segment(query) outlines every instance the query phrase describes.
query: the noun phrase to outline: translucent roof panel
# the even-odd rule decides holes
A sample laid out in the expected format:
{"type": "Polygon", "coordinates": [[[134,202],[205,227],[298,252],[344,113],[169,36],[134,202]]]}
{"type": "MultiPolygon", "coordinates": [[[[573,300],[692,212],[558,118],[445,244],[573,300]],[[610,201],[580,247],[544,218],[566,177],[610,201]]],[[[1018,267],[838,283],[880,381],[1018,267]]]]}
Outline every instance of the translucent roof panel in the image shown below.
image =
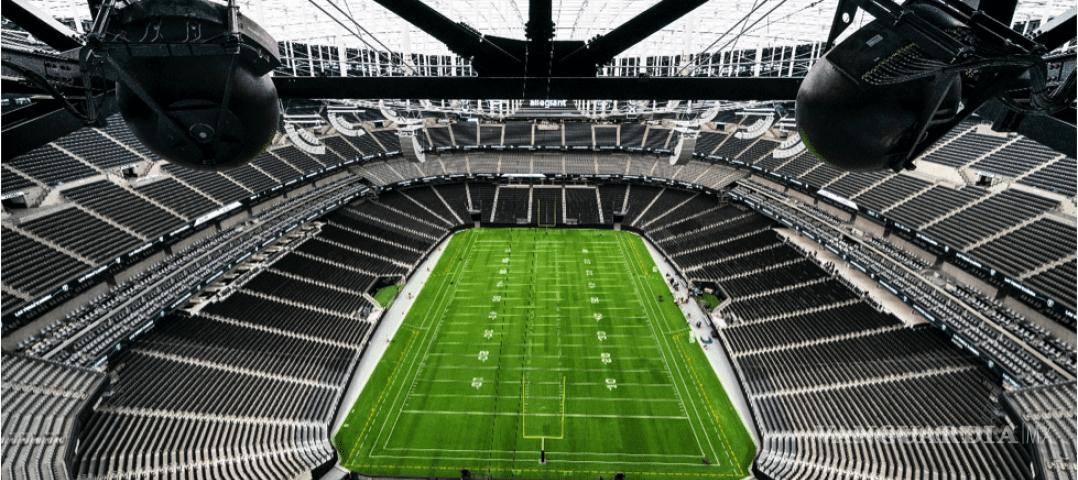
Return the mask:
{"type": "MultiPolygon", "coordinates": [[[[670,55],[809,43],[826,40],[837,0],[712,0],[626,51],[622,56],[670,55]]],[[[298,41],[358,47],[366,44],[399,52],[423,54],[451,54],[444,45],[371,0],[239,0],[242,11],[257,21],[280,41],[298,41]]],[[[552,0],[557,39],[586,40],[605,33],[655,4],[659,0],[552,0]]],[[[453,20],[465,23],[485,34],[523,39],[528,9],[528,0],[424,0],[427,4],[453,20]]],[[[1014,22],[1045,20],[1074,4],[1068,0],[1022,0],[1014,22]]],[[[88,17],[86,2],[78,0],[36,0],[56,17],[88,17]]],[[[859,14],[854,27],[872,18],[859,14]]]]}

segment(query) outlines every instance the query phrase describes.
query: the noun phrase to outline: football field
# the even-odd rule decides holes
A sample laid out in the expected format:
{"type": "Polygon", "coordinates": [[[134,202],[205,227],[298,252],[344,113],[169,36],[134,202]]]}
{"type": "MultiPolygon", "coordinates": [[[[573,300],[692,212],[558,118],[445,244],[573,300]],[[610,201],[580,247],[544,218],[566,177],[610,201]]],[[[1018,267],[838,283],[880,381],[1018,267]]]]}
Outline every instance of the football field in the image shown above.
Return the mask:
{"type": "Polygon", "coordinates": [[[476,478],[611,478],[620,471],[628,478],[745,478],[755,447],[699,345],[692,340],[688,325],[641,239],[633,233],[606,230],[510,228],[466,230],[454,236],[334,440],[342,466],[371,476],[458,477],[465,468],[476,478]]]}

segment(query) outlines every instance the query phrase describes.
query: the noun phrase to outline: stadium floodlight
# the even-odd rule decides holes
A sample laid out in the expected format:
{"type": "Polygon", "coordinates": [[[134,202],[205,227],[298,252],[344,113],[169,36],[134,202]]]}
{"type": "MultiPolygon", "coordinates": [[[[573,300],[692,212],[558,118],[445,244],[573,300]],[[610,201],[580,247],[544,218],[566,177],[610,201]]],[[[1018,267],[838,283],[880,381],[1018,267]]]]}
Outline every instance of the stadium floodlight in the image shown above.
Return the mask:
{"type": "MultiPolygon", "coordinates": [[[[861,7],[876,18],[827,53],[811,70],[800,86],[796,102],[797,127],[806,147],[822,160],[845,170],[894,169],[912,168],[913,160],[953,127],[993,98],[1018,115],[1047,115],[1072,106],[1076,97],[1074,68],[1064,69],[1059,78],[1049,79],[1045,54],[1074,38],[1075,9],[1060,16],[1033,38],[1024,37],[1006,24],[1012,12],[975,10],[959,0],[913,0],[900,6],[890,0],[847,0],[842,3],[861,7]],[[1005,17],[1003,22],[991,15],[1005,17]]],[[[852,11],[843,12],[840,5],[841,21],[852,17],[852,11]]],[[[832,39],[842,30],[832,30],[832,39]]]]}

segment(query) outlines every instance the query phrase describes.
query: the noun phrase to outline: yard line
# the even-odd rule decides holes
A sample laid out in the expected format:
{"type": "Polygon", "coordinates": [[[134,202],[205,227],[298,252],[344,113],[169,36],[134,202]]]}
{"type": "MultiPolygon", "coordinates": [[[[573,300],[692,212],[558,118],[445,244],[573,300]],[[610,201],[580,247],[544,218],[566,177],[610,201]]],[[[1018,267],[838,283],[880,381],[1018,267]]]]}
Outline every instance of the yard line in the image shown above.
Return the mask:
{"type": "MultiPolygon", "coordinates": [[[[618,247],[622,252],[622,262],[634,285],[632,290],[639,301],[643,303],[640,290],[640,280],[633,272],[632,266],[628,262],[627,256],[628,254],[620,237],[618,237],[618,247]]],[[[659,350],[668,374],[673,381],[673,372],[668,360],[666,351],[662,348],[662,344],[657,334],[653,319],[649,317],[649,323],[652,327],[652,338],[659,350]]],[[[679,387],[675,385],[674,389],[677,396],[683,412],[688,416],[688,412],[685,407],[684,400],[679,387]]],[[[694,423],[690,421],[690,428],[703,455],[703,447],[700,443],[700,439],[695,427],[694,423]]],[[[712,456],[718,457],[705,429],[704,431],[704,437],[712,451],[712,456]]],[[[654,305],[649,303],[646,308],[652,315],[656,314],[654,305]]],[[[694,403],[694,411],[699,417],[699,412],[695,412],[696,408],[694,403]]],[[[680,378],[683,384],[685,382],[684,378],[680,378]]]]}
{"type": "MultiPolygon", "coordinates": [[[[673,398],[648,398],[616,397],[612,398],[588,396],[573,396],[572,401],[624,402],[643,403],[675,403],[678,401],[673,398]]],[[[410,396],[425,398],[455,398],[478,399],[488,399],[511,398],[512,395],[467,394],[448,394],[427,393],[425,394],[413,394],[410,396]]],[[[530,398],[542,400],[558,400],[562,398],[561,396],[531,396],[530,398]]]]}
{"type": "MultiPolygon", "coordinates": [[[[706,466],[699,463],[700,456],[696,455],[665,453],[654,454],[644,453],[614,452],[596,452],[560,451],[547,449],[548,453],[554,453],[559,456],[593,456],[616,457],[622,456],[636,458],[660,457],[661,458],[691,458],[697,460],[691,465],[698,466],[706,466]]],[[[471,449],[420,448],[412,447],[393,447],[388,450],[394,451],[413,452],[466,453],[502,453],[507,454],[518,455],[522,452],[518,450],[508,450],[486,449],[481,450],[471,449]]],[[[513,460],[519,460],[519,457],[514,457],[513,460]]],[[[445,458],[440,455],[439,458],[445,458]]],[[[589,462],[585,460],[581,462],[589,462]]]]}
{"type": "MultiPolygon", "coordinates": [[[[649,318],[645,316],[633,315],[619,315],[616,319],[646,319],[649,318]]],[[[564,315],[535,315],[535,318],[564,318],[564,315]]]]}
{"type": "MultiPolygon", "coordinates": [[[[475,352],[432,352],[427,356],[432,357],[455,357],[473,359],[477,358],[475,352]]],[[[617,360],[622,361],[656,361],[655,358],[648,356],[622,356],[618,355],[617,360]]],[[[491,357],[500,358],[523,358],[524,354],[516,354],[500,353],[491,357]]],[[[563,355],[538,355],[533,358],[558,359],[567,358],[563,355]]],[[[438,344],[445,344],[445,342],[441,342],[438,344]]]]}
{"type": "Polygon", "coordinates": [[[667,420],[683,420],[688,421],[690,417],[684,416],[654,415],[597,414],[575,413],[527,413],[523,414],[519,412],[474,411],[434,410],[406,409],[401,412],[408,414],[431,415],[454,415],[477,416],[499,416],[518,417],[522,416],[533,417],[561,417],[595,419],[624,419],[667,420]]]}
{"type": "MultiPolygon", "coordinates": [[[[631,383],[618,383],[619,388],[624,387],[661,388],[670,388],[675,386],[669,383],[631,383]]],[[[469,383],[462,379],[455,379],[433,378],[431,379],[420,379],[416,381],[419,383],[441,383],[464,384],[469,383]]],[[[605,382],[570,382],[566,385],[573,386],[595,386],[606,387],[605,382]]],[[[529,384],[542,385],[562,385],[561,381],[533,381],[529,384]]],[[[498,380],[496,384],[513,385],[520,385],[520,380],[498,380]]],[[[486,382],[490,384],[495,382],[486,382]]]]}
{"type": "MultiPolygon", "coordinates": [[[[559,367],[551,367],[537,366],[533,367],[492,365],[488,366],[464,365],[439,365],[438,370],[475,370],[492,371],[499,370],[522,371],[539,371],[562,372],[570,372],[601,373],[610,371],[610,368],[581,368],[559,367]]],[[[653,370],[645,369],[619,369],[618,372],[623,373],[644,373],[653,372],[653,370]]]]}
{"type": "MultiPolygon", "coordinates": [[[[563,346],[571,348],[602,348],[605,346],[609,346],[609,344],[600,345],[592,344],[588,344],[578,343],[576,344],[562,344],[563,346]]],[[[613,346],[617,347],[636,348],[636,349],[643,348],[648,348],[658,350],[659,348],[654,346],[648,345],[640,345],[636,344],[632,345],[620,345],[614,344],[613,346]]]]}
{"type": "MultiPolygon", "coordinates": [[[[632,476],[661,477],[678,471],[660,466],[677,466],[682,475],[712,475],[727,478],[730,465],[706,465],[697,423],[702,421],[696,398],[689,410],[682,392],[696,393],[676,380],[687,381],[687,368],[674,369],[667,359],[675,349],[667,335],[656,337],[657,322],[670,320],[666,306],[654,302],[652,278],[637,277],[638,261],[630,268],[624,239],[618,233],[598,239],[582,238],[543,240],[533,231],[486,237],[477,229],[451,265],[455,268],[438,276],[441,287],[412,329],[420,332],[413,345],[397,347],[405,365],[384,384],[393,400],[370,416],[382,423],[376,437],[373,426],[362,434],[367,446],[355,462],[341,462],[348,468],[375,467],[405,475],[424,476],[423,468],[440,469],[455,462],[488,475],[540,476],[589,474],[607,469],[624,471],[623,467],[641,469],[632,476]],[[673,443],[581,443],[630,452],[560,452],[546,439],[547,462],[565,470],[530,468],[539,458],[530,441],[515,446],[500,438],[514,432],[494,427],[488,440],[485,427],[476,431],[482,437],[464,442],[432,442],[403,429],[397,438],[395,429],[404,414],[405,422],[444,423],[441,417],[468,416],[465,425],[496,425],[484,418],[553,418],[654,421],[660,438],[684,437],[673,443]],[[567,398],[544,386],[566,385],[586,396],[568,397],[573,414],[556,408],[540,412],[523,410],[498,392],[520,387],[522,380],[490,371],[578,373],[576,381],[529,381],[527,385],[545,385],[527,398],[529,403],[567,398]],[[619,390],[607,391],[605,377],[625,374],[644,383],[618,383],[619,390]],[[438,377],[462,377],[469,369],[486,378],[473,396],[469,380],[438,377]],[[573,365],[599,364],[599,352],[612,354],[614,363],[603,368],[568,368],[573,365]],[[682,420],[688,422],[696,450],[683,434],[682,420]],[[591,258],[591,275],[585,276],[583,258],[591,258]],[[498,400],[499,409],[486,410],[491,399],[498,400]],[[589,296],[598,296],[601,302],[585,306],[589,296]],[[488,321],[489,311],[497,311],[497,322],[488,321]],[[639,329],[651,329],[651,343],[639,329]],[[591,318],[595,312],[604,314],[600,323],[591,318]],[[509,266],[494,261],[509,256],[509,266]],[[501,294],[501,302],[490,302],[494,294],[501,294]],[[676,453],[630,453],[635,450],[676,453]],[[629,408],[635,415],[615,414],[629,408]],[[514,245],[507,255],[500,246],[514,245]],[[526,243],[547,248],[521,248],[526,243]],[[417,448],[444,446],[466,449],[417,448]],[[494,274],[505,266],[509,274],[494,274]],[[559,305],[571,298],[576,305],[559,305]],[[592,250],[581,257],[580,247],[592,250]],[[597,330],[606,333],[596,342],[597,330]]],[[[709,446],[715,431],[703,428],[709,446]]],[[[579,441],[559,444],[563,448],[577,448],[579,441]]],[[[552,380],[553,375],[527,374],[552,380]]],[[[630,257],[640,258],[637,248],[630,257]]]]}
{"type": "MultiPolygon", "coordinates": [[[[711,437],[707,435],[706,427],[710,424],[707,420],[707,414],[710,411],[712,417],[715,421],[713,427],[717,429],[718,439],[724,448],[731,465],[738,461],[729,444],[729,441],[713,407],[707,403],[708,396],[696,378],[696,371],[694,365],[688,360],[680,346],[673,345],[669,336],[664,336],[663,340],[673,355],[675,350],[679,351],[686,360],[685,364],[675,364],[681,367],[677,369],[680,375],[684,375],[681,371],[686,368],[696,381],[697,391],[701,394],[699,399],[703,404],[703,409],[706,415],[698,418],[710,446],[711,443],[711,437]]],[[[697,398],[690,395],[690,400],[693,404],[695,409],[697,398]]],[[[650,292],[654,293],[651,285],[645,282],[644,285],[650,292]]],[[[689,388],[693,384],[685,383],[685,388],[689,388]]],[[[646,252],[646,245],[642,244],[645,248],[646,252]]],[[[637,257],[636,253],[632,256],[637,257]]],[[[665,281],[663,284],[666,287],[665,281]]]]}
{"type": "MultiPolygon", "coordinates": [[[[573,460],[550,458],[546,459],[550,464],[561,463],[603,464],[616,465],[644,465],[648,466],[659,465],[686,467],[699,467],[703,469],[710,469],[719,470],[719,466],[701,464],[698,459],[696,462],[680,462],[632,461],[573,460]]],[[[489,461],[512,462],[517,463],[523,461],[520,457],[508,458],[499,458],[487,456],[477,457],[454,457],[438,456],[437,458],[442,460],[461,461],[489,461]]],[[[396,459],[410,459],[431,460],[431,457],[414,456],[390,454],[372,454],[372,457],[396,459]]],[[[569,452],[556,452],[562,454],[569,452]]]]}
{"type": "Polygon", "coordinates": [[[436,344],[439,346],[459,346],[466,345],[483,346],[498,345],[502,342],[489,341],[485,342],[481,341],[463,342],[465,341],[441,341],[436,344]]]}
{"type": "MultiPolygon", "coordinates": [[[[562,336],[569,337],[594,337],[597,335],[593,332],[589,333],[578,333],[562,334],[562,336]]],[[[616,334],[608,333],[605,337],[609,339],[616,338],[638,338],[634,335],[622,334],[616,334]]]]}
{"type": "MultiPolygon", "coordinates": [[[[415,365],[415,358],[413,355],[410,365],[409,375],[412,379],[407,392],[403,391],[403,383],[391,405],[397,407],[397,400],[404,394],[403,399],[406,403],[408,396],[414,389],[419,373],[426,362],[426,355],[437,337],[437,333],[446,315],[446,310],[452,302],[448,300],[448,294],[456,293],[456,282],[459,278],[463,268],[458,268],[450,282],[441,284],[446,288],[438,292],[439,294],[429,308],[425,317],[429,320],[425,325],[428,330],[424,354],[417,367],[413,370],[410,366],[415,365]],[[435,305],[439,305],[439,300],[441,303],[440,314],[435,316],[429,314],[435,305]],[[434,329],[430,331],[431,323],[434,323],[434,329]]],[[[467,258],[466,254],[470,252],[472,245],[476,240],[474,235],[461,252],[461,258],[467,258]]],[[[379,447],[377,443],[381,438],[387,424],[384,421],[375,440],[375,448],[379,447]]],[[[386,445],[391,437],[399,419],[399,412],[395,417],[389,435],[386,439],[386,445]]],[[[404,408],[403,402],[400,408],[404,408]]]]}

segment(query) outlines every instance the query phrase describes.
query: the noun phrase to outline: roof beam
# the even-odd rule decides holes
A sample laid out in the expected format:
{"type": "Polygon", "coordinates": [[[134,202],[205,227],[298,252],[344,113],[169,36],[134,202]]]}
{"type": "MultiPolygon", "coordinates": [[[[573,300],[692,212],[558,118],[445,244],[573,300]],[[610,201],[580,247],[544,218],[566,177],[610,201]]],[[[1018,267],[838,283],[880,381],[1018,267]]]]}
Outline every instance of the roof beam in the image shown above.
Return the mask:
{"type": "Polygon", "coordinates": [[[526,38],[533,41],[540,40],[544,40],[548,41],[554,38],[554,23],[552,19],[552,0],[529,0],[529,17],[526,27],[526,38]]]}
{"type": "Polygon", "coordinates": [[[82,43],[78,34],[36,6],[30,0],[2,0],[3,16],[22,28],[42,42],[61,52],[81,47],[82,43]]]}
{"type": "Polygon", "coordinates": [[[1000,22],[1006,25],[1011,25],[1015,11],[1017,6],[1018,0],[980,0],[977,4],[977,9],[1000,22]]]}
{"type": "MultiPolygon", "coordinates": [[[[59,102],[51,99],[40,99],[27,106],[15,109],[3,114],[1,141],[3,159],[10,159],[57,139],[86,126],[81,120],[62,107],[59,102]]],[[[99,117],[103,119],[115,112],[117,108],[114,95],[103,95],[96,98],[99,117]]]]}
{"type": "Polygon", "coordinates": [[[616,56],[700,6],[708,0],[662,0],[618,27],[581,48],[567,55],[563,60],[585,61],[598,66],[608,63],[616,56]]]}
{"type": "Polygon", "coordinates": [[[554,45],[552,42],[555,36],[554,23],[552,19],[552,0],[529,0],[529,16],[526,26],[526,40],[528,44],[526,51],[530,52],[527,59],[528,64],[526,71],[530,75],[548,75],[552,74],[554,45]]]}
{"type": "Polygon", "coordinates": [[[374,1],[446,45],[454,53],[478,63],[509,62],[521,65],[521,60],[488,40],[479,32],[462,23],[454,22],[419,0],[374,0],[374,1]]]}
{"type": "Polygon", "coordinates": [[[1062,46],[1069,40],[1074,38],[1074,34],[1076,26],[1076,15],[1078,15],[1078,9],[1071,7],[1071,8],[1050,20],[1039,28],[1034,41],[1044,46],[1049,50],[1053,50],[1062,46]]]}

